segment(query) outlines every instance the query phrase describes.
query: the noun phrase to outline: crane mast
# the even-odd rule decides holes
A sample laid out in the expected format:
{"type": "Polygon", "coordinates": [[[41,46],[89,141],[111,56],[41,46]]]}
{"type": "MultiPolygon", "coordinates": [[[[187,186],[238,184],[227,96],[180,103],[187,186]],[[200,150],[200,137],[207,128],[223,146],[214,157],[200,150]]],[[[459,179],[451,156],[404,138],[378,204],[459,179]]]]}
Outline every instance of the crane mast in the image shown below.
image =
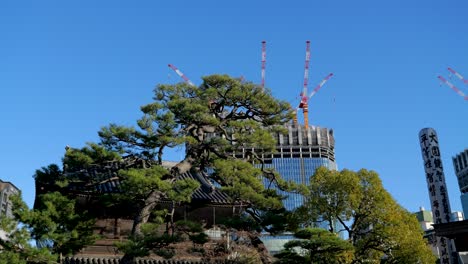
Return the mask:
{"type": "Polygon", "coordinates": [[[169,67],[178,75],[188,84],[192,86],[196,86],[193,82],[189,81],[191,80],[183,74],[178,68],[171,64],[168,64],[168,68],[169,67]]]}
{"type": "Polygon", "coordinates": [[[261,83],[262,91],[264,90],[265,84],[265,76],[266,58],[266,41],[262,41],[262,50],[261,67],[261,83]]]}
{"type": "Polygon", "coordinates": [[[303,109],[304,121],[305,128],[308,129],[308,103],[307,90],[309,75],[310,54],[310,41],[306,41],[306,53],[304,71],[304,75],[303,90],[301,93],[301,101],[298,108],[302,108],[303,109]]]}
{"type": "Polygon", "coordinates": [[[307,90],[309,75],[310,54],[310,41],[306,41],[306,53],[304,69],[304,75],[303,88],[301,94],[300,93],[301,99],[301,103],[299,107],[300,108],[302,108],[302,104],[307,103],[307,90]]]}

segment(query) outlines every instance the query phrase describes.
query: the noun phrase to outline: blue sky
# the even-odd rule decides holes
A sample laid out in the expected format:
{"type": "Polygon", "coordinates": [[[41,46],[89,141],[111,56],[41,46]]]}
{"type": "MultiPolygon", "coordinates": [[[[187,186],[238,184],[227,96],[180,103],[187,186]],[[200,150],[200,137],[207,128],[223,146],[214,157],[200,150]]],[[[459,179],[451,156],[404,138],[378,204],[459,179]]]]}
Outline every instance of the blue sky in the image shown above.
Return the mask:
{"type": "MultiPolygon", "coordinates": [[[[408,210],[417,211],[419,206],[430,207],[418,138],[419,129],[433,126],[438,132],[452,210],[461,210],[458,186],[450,158],[468,147],[467,102],[445,86],[440,86],[436,75],[448,76],[447,67],[451,67],[468,77],[468,2],[460,0],[438,1],[425,0],[405,1],[242,1],[1,1],[0,6],[0,76],[1,170],[0,179],[12,182],[21,189],[28,204],[32,205],[34,197],[34,182],[32,176],[35,170],[52,163],[60,163],[66,146],[81,147],[87,142],[98,141],[97,130],[112,122],[132,126],[140,115],[138,107],[151,101],[152,91],[157,83],[178,83],[179,77],[167,67],[168,62],[176,65],[195,83],[201,83],[200,76],[223,73],[260,83],[261,40],[267,40],[266,84],[277,98],[296,103],[302,87],[306,39],[311,41],[310,90],[331,71],[336,75],[310,101],[310,122],[315,125],[334,128],[336,144],[335,152],[339,167],[355,170],[362,168],[372,169],[379,173],[387,190],[408,210]]],[[[178,160],[183,155],[178,149],[165,156],[169,160],[178,160]]],[[[456,79],[452,82],[468,93],[468,88],[456,79]]]]}

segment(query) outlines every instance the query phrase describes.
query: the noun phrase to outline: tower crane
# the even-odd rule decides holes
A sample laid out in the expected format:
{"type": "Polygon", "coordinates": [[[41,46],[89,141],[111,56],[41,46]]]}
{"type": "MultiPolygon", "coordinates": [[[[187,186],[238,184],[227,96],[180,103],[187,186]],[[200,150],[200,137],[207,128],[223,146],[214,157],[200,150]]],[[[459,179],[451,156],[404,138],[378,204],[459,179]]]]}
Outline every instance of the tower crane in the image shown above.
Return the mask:
{"type": "Polygon", "coordinates": [[[301,99],[298,109],[301,108],[303,109],[304,121],[304,125],[307,130],[309,126],[308,113],[308,100],[318,92],[323,86],[333,75],[333,73],[331,73],[324,78],[314,89],[311,93],[312,94],[308,95],[307,90],[309,74],[310,52],[310,41],[306,41],[306,53],[305,66],[304,77],[303,90],[300,95],[301,99]]]}
{"type": "Polygon", "coordinates": [[[188,79],[189,78],[185,76],[178,68],[171,64],[168,64],[168,68],[169,67],[176,72],[176,74],[180,76],[186,83],[192,86],[196,86],[193,82],[188,79]]]}
{"type": "Polygon", "coordinates": [[[450,72],[457,77],[466,85],[468,85],[468,80],[466,79],[460,74],[454,70],[452,68],[448,67],[448,71],[450,72]]]}
{"type": "Polygon", "coordinates": [[[464,100],[468,100],[468,96],[466,96],[463,92],[450,82],[443,77],[442,76],[438,76],[439,79],[448,86],[452,89],[458,94],[464,98],[464,100]]]}
{"type": "Polygon", "coordinates": [[[316,86],[309,96],[302,94],[301,95],[301,101],[298,108],[302,108],[303,109],[304,119],[304,124],[307,129],[308,127],[308,100],[318,92],[323,86],[333,75],[333,73],[330,73],[316,86]]]}

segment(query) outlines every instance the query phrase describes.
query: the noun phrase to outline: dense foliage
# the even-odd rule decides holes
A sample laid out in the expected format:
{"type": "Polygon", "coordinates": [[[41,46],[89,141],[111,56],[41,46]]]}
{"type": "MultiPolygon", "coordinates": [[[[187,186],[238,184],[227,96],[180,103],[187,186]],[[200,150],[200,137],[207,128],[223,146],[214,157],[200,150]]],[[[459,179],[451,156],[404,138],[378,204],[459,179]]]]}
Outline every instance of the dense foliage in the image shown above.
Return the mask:
{"type": "Polygon", "coordinates": [[[67,198],[58,192],[51,192],[37,197],[40,201],[41,206],[34,209],[29,209],[25,203],[18,197],[11,197],[14,209],[13,214],[22,224],[24,230],[28,230],[32,239],[34,239],[41,248],[46,249],[60,257],[78,252],[85,245],[89,245],[93,243],[97,237],[93,233],[94,225],[95,221],[84,213],[75,211],[75,200],[67,198]]]}
{"type": "Polygon", "coordinates": [[[306,228],[298,231],[293,235],[298,239],[287,242],[284,247],[284,250],[275,256],[279,259],[276,263],[279,264],[291,264],[314,263],[351,263],[353,258],[353,252],[354,248],[350,242],[340,238],[335,234],[326,230],[318,228],[306,228]]]}
{"type": "MultiPolygon", "coordinates": [[[[161,177],[166,183],[170,182],[169,189],[160,184],[151,192],[140,195],[135,192],[129,192],[139,197],[145,197],[139,210],[139,216],[135,218],[134,235],[141,234],[141,227],[148,222],[150,213],[154,210],[157,203],[162,197],[168,197],[177,202],[187,202],[177,197],[191,197],[187,194],[199,186],[191,182],[180,183],[178,176],[188,171],[201,172],[208,170],[213,172],[207,175],[207,182],[219,185],[221,189],[231,197],[233,203],[242,204],[243,211],[258,223],[262,223],[262,217],[265,211],[282,209],[281,197],[271,188],[265,188],[263,180],[269,181],[271,185],[286,189],[291,188],[291,184],[284,182],[276,172],[259,167],[254,167],[254,163],[262,164],[261,153],[274,151],[276,143],[272,135],[283,130],[283,125],[291,119],[292,115],[288,103],[274,99],[268,91],[264,92],[260,86],[224,75],[211,75],[203,78],[203,82],[198,88],[181,82],[175,85],[159,85],[154,91],[154,102],[141,107],[144,116],[137,121],[137,127],[129,127],[112,124],[100,130],[101,143],[106,149],[127,155],[135,156],[156,164],[148,167],[154,167],[162,163],[162,157],[167,147],[183,146],[186,151],[185,158],[171,169],[170,173],[164,172],[161,177]],[[248,158],[238,159],[234,155],[239,148],[245,146],[259,148],[259,153],[250,153],[248,158]],[[176,195],[169,194],[176,183],[180,192],[176,195]]],[[[137,171],[128,172],[121,174],[130,177],[125,180],[127,188],[137,190],[145,183],[150,168],[144,168],[137,171]]]]}
{"type": "Polygon", "coordinates": [[[276,171],[264,167],[262,154],[275,152],[275,134],[284,132],[284,125],[291,120],[293,114],[288,103],[276,99],[260,86],[224,75],[211,75],[203,78],[203,83],[197,87],[183,83],[156,86],[153,102],[141,107],[142,115],[135,127],[110,124],[99,131],[100,143],[90,143],[81,149],[68,147],[63,158],[63,170],[53,164],[36,171],[36,201],[33,209],[29,209],[19,198],[13,200],[15,217],[24,225],[19,229],[12,228],[13,223],[2,222],[12,239],[1,241],[3,249],[0,259],[12,263],[24,263],[33,257],[42,264],[53,257],[74,254],[97,238],[93,233],[94,219],[78,201],[71,191],[77,189],[109,212],[124,213],[119,209],[126,208],[126,216],[133,218],[133,229],[127,240],[116,246],[125,254],[120,263],[131,263],[135,258],[155,254],[168,258],[175,254],[174,244],[183,241],[192,241],[191,251],[208,257],[202,246],[208,241],[201,224],[187,221],[175,221],[174,216],[175,207],[190,202],[193,192],[200,187],[200,182],[183,176],[187,172],[203,174],[204,183],[222,190],[240,210],[237,216],[224,221],[226,237],[237,237],[225,245],[221,245],[210,255],[225,254],[240,263],[272,263],[259,238],[260,232],[265,231],[274,234],[288,230],[294,232],[297,239],[287,243],[284,251],[277,255],[279,263],[358,263],[383,261],[387,263],[434,263],[434,258],[423,239],[421,231],[415,217],[398,205],[384,188],[377,174],[371,171],[330,171],[324,168],[318,169],[307,186],[284,181],[276,171]],[[305,196],[305,204],[293,212],[286,211],[277,190],[300,192],[305,196]],[[170,169],[163,166],[162,158],[166,150],[175,147],[185,148],[185,158],[170,169]],[[96,194],[96,186],[110,180],[119,181],[118,189],[96,194]],[[30,237],[44,247],[40,251],[25,243],[30,237]],[[345,232],[346,241],[337,235],[345,232]],[[319,224],[328,230],[314,228],[319,224]],[[160,206],[163,201],[168,205],[164,209],[160,206]],[[238,153],[244,149],[242,157],[238,153]]]}
{"type": "MultiPolygon", "coordinates": [[[[53,254],[47,249],[39,249],[29,244],[31,237],[29,230],[25,227],[19,227],[17,221],[0,215],[0,264],[31,264],[36,263],[47,264],[56,263],[57,256],[53,254]]],[[[12,197],[12,199],[21,199],[18,197],[12,197]]]]}
{"type": "Polygon", "coordinates": [[[325,224],[331,233],[346,232],[349,241],[354,247],[354,263],[370,262],[384,260],[388,263],[434,263],[435,258],[423,237],[423,233],[415,216],[401,207],[383,187],[377,173],[363,169],[357,172],[347,170],[337,171],[331,171],[324,168],[319,168],[311,179],[306,196],[306,202],[303,207],[297,210],[298,218],[303,225],[310,226],[317,222],[325,224]],[[342,228],[338,231],[336,227],[342,228]]]}

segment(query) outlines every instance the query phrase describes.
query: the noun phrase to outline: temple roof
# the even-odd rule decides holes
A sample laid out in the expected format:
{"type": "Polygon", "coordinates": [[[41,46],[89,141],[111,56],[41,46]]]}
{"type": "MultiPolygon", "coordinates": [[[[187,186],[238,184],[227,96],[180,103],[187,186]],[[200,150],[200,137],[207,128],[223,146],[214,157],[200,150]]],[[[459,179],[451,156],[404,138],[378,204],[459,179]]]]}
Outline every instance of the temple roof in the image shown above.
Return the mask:
{"type": "MultiPolygon", "coordinates": [[[[139,162],[136,162],[132,159],[130,164],[127,160],[120,162],[109,162],[101,166],[92,166],[88,168],[72,172],[66,172],[65,174],[71,178],[75,178],[79,180],[70,181],[69,187],[71,191],[77,194],[88,195],[97,195],[105,193],[117,193],[121,191],[121,181],[118,175],[118,170],[138,167],[139,162]]],[[[179,179],[192,179],[196,180],[200,183],[200,187],[193,192],[191,201],[215,204],[232,204],[233,202],[228,195],[217,188],[210,181],[206,173],[190,171],[182,174],[177,177],[179,179]]],[[[174,166],[177,162],[163,162],[163,166],[169,169],[174,166]]]]}
{"type": "Polygon", "coordinates": [[[193,173],[187,172],[179,176],[182,179],[193,179],[197,180],[201,184],[199,188],[195,190],[195,191],[192,195],[192,201],[201,201],[209,203],[222,204],[232,204],[232,200],[227,194],[223,192],[218,188],[216,188],[213,184],[209,182],[205,173],[193,173]]]}

